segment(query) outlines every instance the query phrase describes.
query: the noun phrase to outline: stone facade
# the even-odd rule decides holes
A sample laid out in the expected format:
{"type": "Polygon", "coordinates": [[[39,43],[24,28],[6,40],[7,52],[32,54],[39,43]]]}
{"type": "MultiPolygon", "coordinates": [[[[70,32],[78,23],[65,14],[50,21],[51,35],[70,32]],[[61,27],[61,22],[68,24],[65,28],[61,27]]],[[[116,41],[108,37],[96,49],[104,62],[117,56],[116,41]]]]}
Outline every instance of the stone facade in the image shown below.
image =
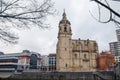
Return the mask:
{"type": "Polygon", "coordinates": [[[79,40],[73,39],[71,39],[72,35],[71,25],[69,21],[67,19],[65,11],[63,14],[63,18],[62,19],[59,23],[58,41],[57,46],[57,51],[56,49],[57,57],[57,71],[67,71],[72,72],[87,71],[92,71],[96,69],[96,58],[98,51],[98,46],[96,42],[96,41],[91,40],[87,39],[89,40],[85,40],[77,39],[79,40]]]}

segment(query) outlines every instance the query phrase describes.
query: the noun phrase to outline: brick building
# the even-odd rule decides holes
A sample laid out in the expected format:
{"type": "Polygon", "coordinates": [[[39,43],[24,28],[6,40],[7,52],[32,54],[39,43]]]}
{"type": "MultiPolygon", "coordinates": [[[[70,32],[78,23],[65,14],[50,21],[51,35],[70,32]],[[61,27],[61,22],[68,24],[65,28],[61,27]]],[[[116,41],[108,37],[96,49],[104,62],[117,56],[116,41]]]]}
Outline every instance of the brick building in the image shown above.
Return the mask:
{"type": "Polygon", "coordinates": [[[103,51],[105,52],[101,52],[97,57],[97,69],[100,70],[112,70],[114,66],[115,57],[113,53],[109,51],[103,51]]]}

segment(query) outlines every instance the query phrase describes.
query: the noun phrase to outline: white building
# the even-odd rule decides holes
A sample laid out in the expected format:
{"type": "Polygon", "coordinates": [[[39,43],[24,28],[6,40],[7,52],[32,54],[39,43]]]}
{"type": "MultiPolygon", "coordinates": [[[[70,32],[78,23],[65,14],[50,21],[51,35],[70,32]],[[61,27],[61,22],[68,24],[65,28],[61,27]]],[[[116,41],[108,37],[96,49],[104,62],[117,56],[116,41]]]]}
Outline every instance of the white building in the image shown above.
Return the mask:
{"type": "Polygon", "coordinates": [[[42,55],[41,58],[41,71],[48,71],[49,69],[49,59],[48,55],[42,55]]]}

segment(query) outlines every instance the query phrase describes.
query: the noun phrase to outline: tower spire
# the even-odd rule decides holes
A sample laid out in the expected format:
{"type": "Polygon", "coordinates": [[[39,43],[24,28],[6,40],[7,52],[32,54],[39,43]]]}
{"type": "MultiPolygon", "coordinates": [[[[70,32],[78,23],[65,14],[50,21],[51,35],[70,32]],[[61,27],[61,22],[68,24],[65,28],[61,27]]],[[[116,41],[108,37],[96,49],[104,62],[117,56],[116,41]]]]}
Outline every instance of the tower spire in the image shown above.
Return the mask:
{"type": "Polygon", "coordinates": [[[65,10],[64,8],[63,16],[63,20],[66,20],[67,19],[66,16],[65,10]]]}

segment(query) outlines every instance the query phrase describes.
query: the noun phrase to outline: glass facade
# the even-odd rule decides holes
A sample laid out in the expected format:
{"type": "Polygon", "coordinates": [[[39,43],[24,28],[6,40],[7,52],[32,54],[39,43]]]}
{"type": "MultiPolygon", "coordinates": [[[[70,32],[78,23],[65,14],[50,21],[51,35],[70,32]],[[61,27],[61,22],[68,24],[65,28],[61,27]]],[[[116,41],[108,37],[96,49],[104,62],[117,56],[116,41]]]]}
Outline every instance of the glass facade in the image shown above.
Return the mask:
{"type": "Polygon", "coordinates": [[[120,41],[120,29],[118,29],[117,31],[116,29],[117,40],[120,41]]]}
{"type": "Polygon", "coordinates": [[[111,42],[110,44],[109,42],[110,48],[110,49],[115,55],[116,56],[120,56],[120,42],[111,42]]]}
{"type": "Polygon", "coordinates": [[[5,68],[7,69],[8,68],[14,69],[12,68],[17,69],[17,65],[11,64],[3,64],[5,65],[0,65],[0,68],[4,69],[2,68],[6,69],[5,68]]]}
{"type": "Polygon", "coordinates": [[[22,70],[37,69],[39,68],[40,64],[40,54],[39,53],[31,52],[27,51],[29,50],[25,50],[21,53],[16,53],[8,54],[0,55],[0,71],[2,71],[6,70],[4,71],[9,70],[18,70],[16,71],[20,70],[22,71],[22,70]]]}
{"type": "Polygon", "coordinates": [[[16,58],[0,58],[0,72],[10,72],[18,69],[18,67],[17,62],[18,64],[18,59],[16,58]]]}
{"type": "Polygon", "coordinates": [[[56,69],[56,54],[51,54],[47,57],[49,57],[49,71],[55,71],[56,69]]]}
{"type": "Polygon", "coordinates": [[[36,54],[32,54],[30,58],[30,69],[37,69],[37,55],[36,54]]]}
{"type": "Polygon", "coordinates": [[[56,57],[49,57],[49,65],[51,66],[55,66],[56,64],[56,57]]]}
{"type": "Polygon", "coordinates": [[[115,60],[118,62],[120,62],[120,29],[117,29],[116,32],[117,40],[118,41],[109,43],[110,49],[115,55],[115,60]]]}
{"type": "Polygon", "coordinates": [[[9,62],[14,63],[18,63],[18,59],[0,59],[0,63],[8,63],[9,62]]]}

